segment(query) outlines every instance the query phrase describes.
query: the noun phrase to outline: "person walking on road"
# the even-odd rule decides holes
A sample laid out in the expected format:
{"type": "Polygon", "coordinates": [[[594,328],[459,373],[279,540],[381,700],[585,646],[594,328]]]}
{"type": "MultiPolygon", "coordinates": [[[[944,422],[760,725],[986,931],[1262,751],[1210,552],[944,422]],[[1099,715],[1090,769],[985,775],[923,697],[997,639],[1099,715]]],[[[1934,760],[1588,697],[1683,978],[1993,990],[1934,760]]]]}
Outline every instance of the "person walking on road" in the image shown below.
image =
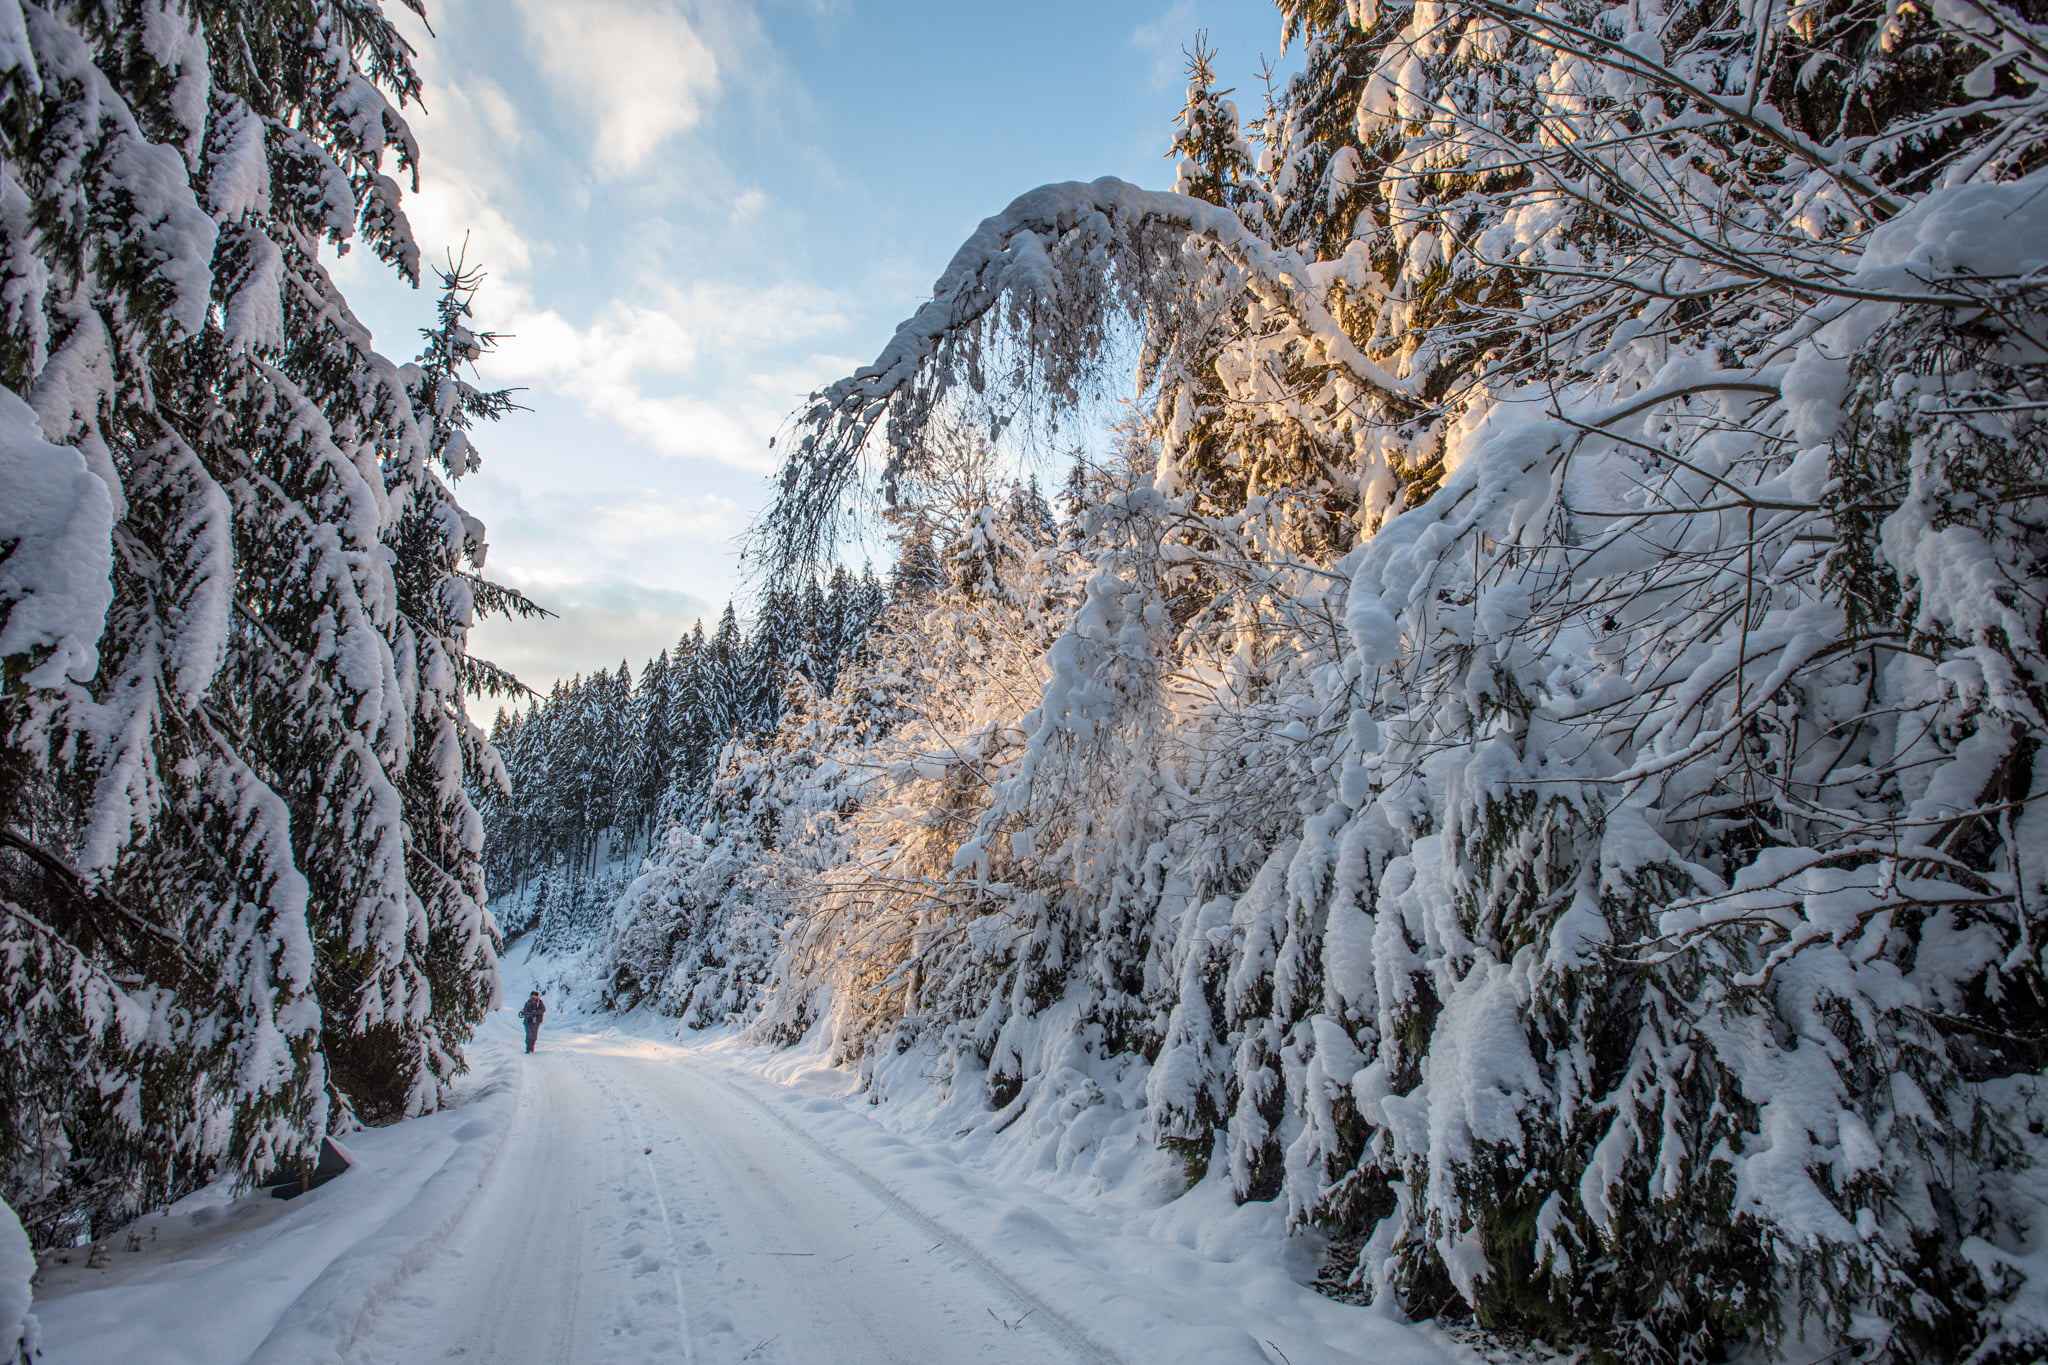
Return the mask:
{"type": "Polygon", "coordinates": [[[525,1023],[526,1041],[526,1053],[534,1052],[539,1032],[546,1010],[546,1006],[539,990],[535,988],[520,1011],[520,1016],[525,1023]]]}

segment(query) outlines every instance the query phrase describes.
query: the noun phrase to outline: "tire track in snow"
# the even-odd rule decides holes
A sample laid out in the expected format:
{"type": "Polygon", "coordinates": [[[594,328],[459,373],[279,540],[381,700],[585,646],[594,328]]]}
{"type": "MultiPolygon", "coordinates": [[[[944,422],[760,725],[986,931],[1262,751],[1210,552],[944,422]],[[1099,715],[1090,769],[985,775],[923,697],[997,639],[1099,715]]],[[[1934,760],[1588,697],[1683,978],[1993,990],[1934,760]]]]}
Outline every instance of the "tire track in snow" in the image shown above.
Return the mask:
{"type": "MultiPolygon", "coordinates": [[[[541,1198],[524,1198],[516,1204],[521,1230],[516,1239],[519,1244],[537,1242],[553,1231],[556,1254],[563,1259],[555,1274],[556,1294],[549,1328],[552,1359],[568,1362],[582,1289],[583,1242],[577,1237],[559,1237],[565,1204],[575,1218],[574,1206],[555,1192],[552,1208],[541,1198]]],[[[563,1082],[548,1065],[533,1068],[538,1078],[529,1093],[535,1093],[532,1108],[525,1116],[530,1130],[521,1137],[536,1144],[542,1154],[530,1163],[544,1170],[559,1168],[565,1158],[563,1135],[557,1126],[546,1122],[541,1116],[559,1107],[557,1094],[563,1082]]],[[[510,1259],[493,1266],[490,1299],[509,1305],[522,1303],[524,1296],[519,1280],[528,1267],[510,1259]]],[[[502,1315],[482,1323],[485,1347],[501,1356],[507,1337],[516,1338],[532,1324],[502,1315]]]]}
{"type": "Polygon", "coordinates": [[[859,1185],[893,1211],[945,1245],[975,1271],[1028,1311],[1036,1324],[1077,1357],[1099,1365],[1128,1365],[1123,1358],[1102,1344],[1078,1324],[1002,1270],[963,1237],[935,1221],[874,1176],[765,1103],[694,1058],[676,1058],[679,1065],[747,1107],[859,1185]]]}
{"type": "Polygon", "coordinates": [[[626,1103],[608,1086],[597,1080],[593,1068],[585,1073],[595,1087],[612,1104],[640,1149],[662,1223],[683,1351],[684,1365],[697,1365],[687,1295],[684,1288],[680,1257],[675,1239],[670,1210],[652,1154],[652,1149],[626,1103]]]}
{"type": "MultiPolygon", "coordinates": [[[[559,1092],[564,1082],[550,1059],[541,1065],[512,1061],[518,1097],[496,1147],[459,1212],[411,1252],[405,1273],[363,1304],[333,1357],[343,1362],[383,1362],[394,1358],[387,1336],[408,1317],[437,1302],[451,1253],[462,1259],[463,1244],[475,1236],[477,1221],[505,1217],[505,1209],[488,1196],[502,1193],[504,1183],[528,1168],[553,1169],[565,1159],[564,1136],[546,1117],[560,1109],[559,1092]]],[[[551,1244],[568,1263],[555,1265],[545,1321],[536,1323],[530,1285],[518,1283],[530,1267],[512,1258],[488,1264],[486,1298],[505,1310],[477,1321],[459,1346],[463,1353],[480,1348],[486,1361],[504,1357],[508,1341],[524,1342],[545,1331],[547,1360],[570,1361],[571,1335],[581,1297],[581,1240],[559,1237],[566,1201],[559,1192],[545,1190],[511,1205],[518,1230],[501,1238],[509,1246],[544,1241],[548,1225],[556,1235],[551,1244]]],[[[302,1365],[312,1357],[281,1355],[278,1364],[302,1365]]]]}
{"type": "Polygon", "coordinates": [[[486,1192],[432,1268],[381,1307],[349,1357],[362,1363],[463,1358],[503,1365],[581,1365],[585,1361],[811,1365],[1068,1365],[1113,1363],[968,1249],[735,1092],[676,1061],[569,1033],[545,1056],[527,1058],[529,1103],[486,1192]],[[806,1236],[828,1242],[830,1259],[779,1259],[804,1246],[806,1236]],[[1020,1307],[1031,1310],[1021,1331],[1011,1322],[1020,1307]]]}

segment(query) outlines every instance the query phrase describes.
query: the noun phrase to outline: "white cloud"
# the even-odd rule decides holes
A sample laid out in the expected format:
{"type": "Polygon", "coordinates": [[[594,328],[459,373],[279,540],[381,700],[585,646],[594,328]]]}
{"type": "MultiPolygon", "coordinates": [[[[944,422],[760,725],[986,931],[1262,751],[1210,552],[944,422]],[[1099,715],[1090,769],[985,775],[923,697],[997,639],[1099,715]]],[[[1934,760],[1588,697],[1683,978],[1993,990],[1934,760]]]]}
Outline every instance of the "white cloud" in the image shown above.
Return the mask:
{"type": "Polygon", "coordinates": [[[594,155],[599,171],[613,176],[639,169],[671,137],[696,125],[719,87],[719,62],[712,48],[683,15],[672,7],[620,0],[516,0],[534,59],[551,83],[596,122],[594,155]]]}
{"type": "MultiPolygon", "coordinates": [[[[428,111],[409,111],[422,151],[422,187],[405,202],[429,270],[449,251],[463,250],[490,273],[479,319],[504,339],[487,368],[487,380],[554,391],[663,455],[704,458],[756,473],[774,466],[768,441],[808,391],[852,368],[845,359],[815,352],[848,325],[845,301],[832,291],[791,280],[755,287],[712,278],[681,285],[638,282],[582,317],[560,299],[565,257],[573,259],[586,204],[572,197],[538,201],[520,174],[546,155],[547,111],[513,71],[498,73],[512,88],[451,60],[456,28],[493,22],[504,0],[451,0],[445,40],[428,39],[412,18],[428,111]]],[[[687,19],[672,0],[513,0],[524,26],[532,79],[560,88],[585,126],[569,138],[591,135],[625,167],[650,157],[666,139],[698,122],[718,88],[719,52],[772,68],[752,12],[720,0],[695,0],[687,19]]],[[[725,232],[746,234],[781,207],[758,186],[727,191],[725,232]]],[[[344,286],[354,291],[381,267],[358,252],[340,263],[344,286]]],[[[411,354],[410,334],[379,337],[394,355],[411,354]]],[[[645,236],[658,236],[667,225],[649,205],[645,236]]]]}
{"type": "MultiPolygon", "coordinates": [[[[508,668],[527,685],[545,693],[559,680],[628,662],[636,676],[646,659],[671,646],[697,621],[704,620],[708,631],[716,622],[718,608],[703,598],[687,592],[650,588],[616,579],[567,585],[520,582],[517,586],[538,596],[556,616],[545,620],[511,621],[495,618],[479,624],[470,635],[471,652],[508,668]]],[[[478,709],[486,714],[493,704],[487,699],[478,709]]]]}
{"type": "Polygon", "coordinates": [[[509,574],[516,585],[549,594],[559,589],[576,595],[588,583],[607,581],[670,584],[680,582],[708,586],[726,582],[731,541],[746,522],[747,511],[727,492],[673,493],[633,478],[659,472],[646,466],[622,470],[595,450],[578,462],[578,468],[605,467],[608,472],[595,482],[580,485],[572,468],[565,486],[534,488],[487,470],[463,481],[465,504],[485,521],[494,547],[488,572],[509,574]],[[496,547],[501,541],[519,547],[515,563],[500,563],[496,547]]]}
{"type": "Polygon", "coordinates": [[[411,119],[422,144],[421,191],[407,196],[404,207],[423,251],[423,272],[430,272],[447,251],[462,252],[466,241],[469,262],[483,262],[495,278],[525,274],[535,258],[531,244],[498,206],[505,190],[496,181],[501,159],[482,150],[485,146],[515,144],[521,136],[516,114],[502,92],[485,80],[466,83],[447,82],[435,86],[436,105],[430,116],[411,119]]]}
{"type": "Polygon", "coordinates": [[[588,489],[530,490],[489,474],[488,468],[463,484],[465,502],[488,523],[492,540],[515,552],[506,563],[493,551],[487,575],[518,588],[555,615],[552,619],[525,621],[485,618],[471,632],[472,651],[511,669],[529,685],[544,691],[557,679],[629,659],[635,669],[701,618],[714,618],[729,588],[732,539],[746,521],[745,509],[730,497],[716,493],[681,493],[609,482],[588,489]]]}
{"type": "Polygon", "coordinates": [[[807,391],[851,368],[843,357],[815,354],[792,366],[787,351],[840,332],[847,324],[839,299],[826,291],[791,281],[756,289],[719,281],[698,281],[685,288],[670,288],[656,305],[613,300],[588,326],[577,326],[552,309],[513,315],[492,370],[493,378],[545,385],[612,421],[663,454],[710,459],[763,472],[776,462],[766,443],[807,391]]]}
{"type": "Polygon", "coordinates": [[[600,543],[623,549],[637,549],[682,537],[705,541],[725,541],[746,518],[743,509],[730,498],[714,495],[672,497],[647,488],[629,501],[601,503],[592,509],[590,532],[600,543]]]}

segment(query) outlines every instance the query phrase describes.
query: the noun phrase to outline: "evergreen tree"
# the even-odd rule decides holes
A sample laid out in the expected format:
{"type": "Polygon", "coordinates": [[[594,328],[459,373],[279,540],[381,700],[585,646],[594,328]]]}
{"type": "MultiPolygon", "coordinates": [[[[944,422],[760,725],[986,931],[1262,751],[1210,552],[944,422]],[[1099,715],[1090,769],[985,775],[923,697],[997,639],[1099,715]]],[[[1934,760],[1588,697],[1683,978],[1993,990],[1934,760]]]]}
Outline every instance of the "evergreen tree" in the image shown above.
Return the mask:
{"type": "Polygon", "coordinates": [[[702,793],[707,789],[720,738],[710,702],[709,677],[709,645],[700,619],[678,645],[678,664],[669,702],[671,730],[677,738],[677,758],[669,771],[658,818],[665,824],[692,824],[700,811],[702,793]]]}
{"type": "Polygon", "coordinates": [[[1256,182],[1254,157],[1243,133],[1236,105],[1226,97],[1234,92],[1215,90],[1214,49],[1209,45],[1206,32],[1197,33],[1193,49],[1187,52],[1188,92],[1170,154],[1178,156],[1176,192],[1231,208],[1256,223],[1267,203],[1256,182]]]}
{"type": "Polygon", "coordinates": [[[1085,460],[1078,452],[1069,468],[1059,495],[1059,508],[1061,516],[1071,522],[1096,502],[1096,496],[1090,486],[1089,469],[1085,460]]]}
{"type": "Polygon", "coordinates": [[[702,701],[709,727],[709,737],[714,749],[730,739],[747,731],[750,691],[745,674],[746,651],[733,606],[730,602],[725,607],[718,626],[702,651],[702,701]]]}
{"type": "MultiPolygon", "coordinates": [[[[858,580],[843,564],[835,564],[824,591],[825,605],[820,617],[818,653],[829,658],[836,662],[847,653],[850,642],[858,632],[852,629],[863,607],[856,597],[859,585],[858,580]]],[[[820,679],[820,691],[829,693],[831,686],[829,681],[820,679]]]]}
{"type": "Polygon", "coordinates": [[[496,336],[467,325],[481,274],[455,263],[442,271],[437,327],[422,330],[425,346],[416,364],[401,372],[423,440],[384,468],[387,493],[397,508],[397,525],[391,535],[398,621],[394,650],[396,669],[412,691],[411,740],[399,786],[405,805],[407,880],[415,903],[397,972],[408,1005],[402,1014],[390,1009],[393,982],[351,981],[338,956],[321,980],[325,1052],[334,1089],[364,1116],[391,1117],[429,1111],[461,1065],[459,1050],[480,1017],[497,1004],[497,931],[485,908],[483,823],[470,792],[504,783],[501,755],[468,717],[464,698],[524,690],[507,672],[468,653],[467,634],[479,612],[528,617],[545,614],[523,595],[480,577],[487,548],[481,524],[462,511],[450,486],[480,463],[469,433],[477,421],[497,421],[514,408],[509,392],[477,390],[460,373],[495,346],[496,336]],[[387,1001],[384,1016],[375,1023],[363,997],[373,989],[387,1001]]]}
{"type": "Polygon", "coordinates": [[[7,453],[0,721],[0,888],[8,923],[10,1041],[0,1135],[7,1193],[43,1242],[94,1233],[224,1167],[255,1175],[302,1157],[353,1110],[425,1108],[455,1064],[451,1051],[496,989],[462,769],[490,767],[488,746],[460,716],[462,688],[491,670],[466,658],[457,582],[481,554],[481,537],[428,470],[470,466],[424,417],[405,373],[375,353],[318,258],[354,239],[416,284],[420,263],[390,170],[410,172],[417,153],[398,108],[419,94],[411,50],[372,0],[319,5],[115,3],[23,6],[0,92],[0,384],[7,453]],[[365,1061],[355,1043],[375,1035],[387,1059],[365,1061]]]}
{"type": "Polygon", "coordinates": [[[617,669],[609,674],[600,672],[593,681],[597,752],[593,766],[600,798],[592,820],[596,827],[604,831],[605,856],[617,856],[620,846],[628,841],[632,818],[629,783],[633,771],[631,718],[634,684],[628,663],[622,659],[617,669]]]}
{"type": "Polygon", "coordinates": [[[673,727],[676,665],[671,663],[669,650],[663,650],[643,669],[633,695],[622,784],[627,794],[631,840],[644,839],[653,827],[664,788],[679,757],[680,745],[673,727]]]}
{"type": "Polygon", "coordinates": [[[778,723],[787,683],[804,660],[803,628],[798,616],[798,597],[792,590],[776,589],[764,595],[758,620],[746,642],[741,668],[745,678],[738,729],[743,734],[770,734],[778,723]]]}
{"type": "Polygon", "coordinates": [[[814,690],[821,694],[829,693],[836,668],[835,630],[825,588],[815,575],[804,581],[797,615],[796,630],[800,641],[795,669],[810,682],[814,690]]]}
{"type": "Polygon", "coordinates": [[[898,529],[892,533],[897,552],[890,579],[889,596],[892,602],[914,602],[922,599],[943,584],[944,578],[933,528],[927,520],[906,515],[898,520],[898,529]]]}
{"type": "Polygon", "coordinates": [[[1022,482],[1012,485],[1006,508],[1007,519],[1014,532],[1030,544],[1037,546],[1049,545],[1057,538],[1058,528],[1053,512],[1040,487],[1036,474],[1031,474],[1022,482]]]}

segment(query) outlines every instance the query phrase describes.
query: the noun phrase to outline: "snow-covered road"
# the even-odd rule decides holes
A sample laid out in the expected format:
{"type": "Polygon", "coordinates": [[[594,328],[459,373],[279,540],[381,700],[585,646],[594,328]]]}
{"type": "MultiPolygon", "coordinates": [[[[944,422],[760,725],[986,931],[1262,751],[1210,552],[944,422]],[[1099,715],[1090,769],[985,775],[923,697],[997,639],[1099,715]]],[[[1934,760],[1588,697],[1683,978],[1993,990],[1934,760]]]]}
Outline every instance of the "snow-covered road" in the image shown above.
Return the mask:
{"type": "Polygon", "coordinates": [[[519,1104],[495,1167],[450,1242],[375,1313],[344,1359],[363,1362],[464,1360],[519,1365],[590,1362],[803,1363],[1063,1362],[1113,1360],[1080,1331],[928,1220],[836,1158],[730,1080],[666,1047],[617,1036],[550,1034],[526,1067],[519,1104]]]}
{"type": "Polygon", "coordinates": [[[1236,1205],[1218,1179],[1187,1190],[1129,1112],[1105,1102],[1017,1123],[986,1111],[977,1088],[872,1106],[854,1078],[804,1047],[776,1053],[717,1036],[668,1041],[666,1021],[568,1018],[546,1029],[540,1053],[523,1056],[509,1010],[485,1023],[457,1105],[434,1115],[350,1136],[354,1170],[290,1203],[216,1184],[94,1249],[48,1256],[36,1288],[47,1365],[414,1365],[636,1365],[828,1365],[1089,1362],[1101,1365],[1439,1365],[1475,1357],[1440,1334],[1321,1297],[1303,1283],[1318,1259],[1314,1243],[1289,1237],[1275,1205],[1236,1205]]]}

